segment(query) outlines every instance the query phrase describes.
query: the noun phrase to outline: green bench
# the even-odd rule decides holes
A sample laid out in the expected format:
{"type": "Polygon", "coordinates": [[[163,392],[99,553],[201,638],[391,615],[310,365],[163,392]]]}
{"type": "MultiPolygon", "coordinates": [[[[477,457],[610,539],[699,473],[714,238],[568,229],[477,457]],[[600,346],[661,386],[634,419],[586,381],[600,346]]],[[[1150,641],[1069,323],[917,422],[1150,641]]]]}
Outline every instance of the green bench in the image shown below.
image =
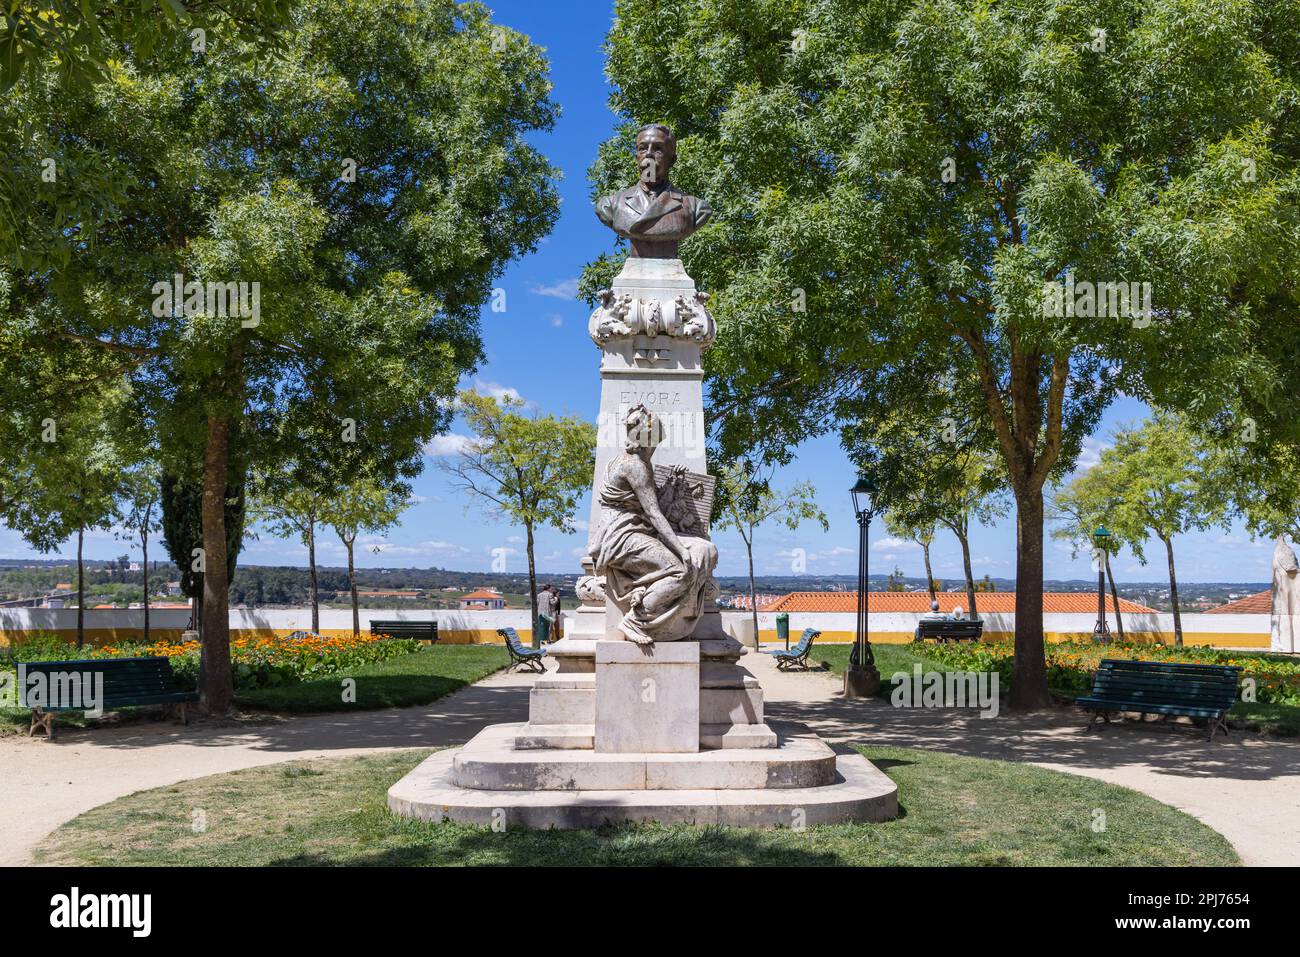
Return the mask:
{"type": "Polygon", "coordinates": [[[374,636],[383,635],[391,638],[404,639],[415,639],[429,642],[434,645],[438,640],[438,629],[436,621],[371,620],[370,625],[370,634],[374,636]]]}
{"type": "Polygon", "coordinates": [[[97,704],[104,711],[130,706],[166,705],[178,711],[182,722],[187,723],[186,705],[199,699],[197,692],[178,689],[169,658],[164,657],[133,657],[85,660],[30,662],[17,664],[20,705],[30,708],[32,713],[28,736],[32,736],[38,726],[42,727],[49,741],[53,739],[53,713],[61,711],[86,711],[89,696],[101,697],[97,704]],[[74,687],[80,687],[80,700],[51,700],[71,692],[74,687]],[[32,675],[44,676],[33,686],[32,675]],[[43,693],[32,695],[43,684],[43,693]]]}
{"type": "Polygon", "coordinates": [[[512,627],[497,628],[497,632],[503,639],[512,661],[506,670],[508,672],[516,667],[522,667],[541,673],[545,673],[545,666],[543,660],[547,653],[545,649],[532,649],[525,647],[516,632],[512,627]]]}
{"type": "Polygon", "coordinates": [[[1100,718],[1108,724],[1112,713],[1131,712],[1206,718],[1210,723],[1209,740],[1213,740],[1217,729],[1228,735],[1226,715],[1236,702],[1240,667],[1183,663],[1104,659],[1099,664],[1090,695],[1076,699],[1076,704],[1094,712],[1088,723],[1088,729],[1100,718]]]}
{"type": "Polygon", "coordinates": [[[922,642],[931,637],[941,643],[952,641],[981,641],[983,625],[982,619],[922,619],[918,621],[914,641],[922,642]]]}
{"type": "Polygon", "coordinates": [[[806,628],[796,645],[788,650],[775,650],[768,653],[773,656],[778,670],[788,670],[795,667],[808,671],[807,659],[814,641],[821,634],[819,630],[812,628],[806,628]]]}

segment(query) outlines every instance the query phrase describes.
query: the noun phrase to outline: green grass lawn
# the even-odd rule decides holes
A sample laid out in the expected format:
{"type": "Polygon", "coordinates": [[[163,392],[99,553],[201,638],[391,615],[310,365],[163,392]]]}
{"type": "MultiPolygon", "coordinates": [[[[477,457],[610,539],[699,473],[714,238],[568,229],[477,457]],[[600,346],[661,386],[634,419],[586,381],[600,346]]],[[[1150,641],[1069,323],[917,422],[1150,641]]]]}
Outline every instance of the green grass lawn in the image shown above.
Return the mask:
{"type": "MultiPolygon", "coordinates": [[[[1300,707],[1277,704],[1239,702],[1229,713],[1230,727],[1284,736],[1300,736],[1300,707]]],[[[897,672],[911,672],[914,664],[920,663],[926,671],[949,671],[951,666],[924,656],[924,646],[908,644],[873,644],[877,667],[882,677],[881,695],[887,697],[892,690],[891,676],[897,672]]],[[[809,662],[821,662],[837,675],[848,668],[848,658],[852,646],[848,644],[814,645],[809,662]]],[[[1058,693],[1067,698],[1072,697],[1064,691],[1058,693]]]]}
{"type": "Polygon", "coordinates": [[[1238,864],[1235,853],[1223,837],[1185,813],[1125,788],[1026,765],[903,749],[867,747],[861,751],[899,784],[902,815],[893,822],[765,831],[706,827],[639,825],[588,831],[508,831],[398,819],[386,809],[386,789],[429,753],[425,751],[286,763],[218,775],[130,795],[85,813],[54,832],[37,852],[38,863],[64,865],[258,866],[263,865],[729,865],[1002,865],[1181,866],[1238,864]],[[207,830],[193,832],[194,810],[204,811],[207,830]]]}
{"type": "MultiPolygon", "coordinates": [[[[915,664],[919,664],[927,671],[946,671],[949,667],[925,656],[923,647],[910,644],[873,644],[872,648],[876,659],[876,666],[882,678],[881,695],[887,697],[894,687],[890,680],[895,673],[904,672],[911,674],[915,664]]],[[[814,643],[808,662],[824,664],[832,673],[842,674],[848,666],[852,644],[820,644],[814,643]]]]}
{"type": "MultiPolygon", "coordinates": [[[[285,713],[307,713],[409,706],[426,704],[489,675],[508,664],[508,654],[502,645],[446,645],[423,648],[415,653],[368,664],[324,678],[285,686],[241,691],[236,694],[236,707],[245,710],[285,713]],[[355,678],[356,703],[343,701],[343,678],[355,678]]],[[[22,708],[2,708],[0,712],[0,734],[27,733],[31,712],[22,708]]],[[[115,722],[142,720],[162,713],[157,708],[126,708],[114,713],[115,722]]],[[[88,723],[80,712],[66,712],[56,716],[57,727],[84,727],[88,723]]]]}

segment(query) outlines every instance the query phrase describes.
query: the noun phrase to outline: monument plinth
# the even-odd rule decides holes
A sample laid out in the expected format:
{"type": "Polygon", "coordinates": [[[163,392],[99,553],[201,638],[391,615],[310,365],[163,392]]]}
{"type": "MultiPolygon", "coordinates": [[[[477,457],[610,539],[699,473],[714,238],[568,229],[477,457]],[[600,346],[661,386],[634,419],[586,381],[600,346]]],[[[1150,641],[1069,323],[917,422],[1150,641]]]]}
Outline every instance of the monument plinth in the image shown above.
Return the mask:
{"type": "Polygon", "coordinates": [[[739,662],[746,651],[722,626],[714,571],[718,556],[709,531],[714,485],[706,463],[701,358],[715,340],[715,320],[677,254],[679,243],[710,219],[709,203],[673,188],[667,178],[677,150],[670,130],[653,124],[637,134],[638,184],[600,199],[596,213],[629,245],[629,258],[589,319],[589,335],[600,350],[601,403],[588,549],[577,591],[583,604],[565,638],[549,649],[557,668],[539,677],[530,692],[528,723],[488,727],[462,748],[433,755],[389,790],[389,808],[404,816],[535,827],[586,827],[629,820],[774,826],[889,819],[897,815],[896,786],[860,754],[837,755],[814,734],[795,726],[774,729],[765,722],[761,683],[739,662]]]}

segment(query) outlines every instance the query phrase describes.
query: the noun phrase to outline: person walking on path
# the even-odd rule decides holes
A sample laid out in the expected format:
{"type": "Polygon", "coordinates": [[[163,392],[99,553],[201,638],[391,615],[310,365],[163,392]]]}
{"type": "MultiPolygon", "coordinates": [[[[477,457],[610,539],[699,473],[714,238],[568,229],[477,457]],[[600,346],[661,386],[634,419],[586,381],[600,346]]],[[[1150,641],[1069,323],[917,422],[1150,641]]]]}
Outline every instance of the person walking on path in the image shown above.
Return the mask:
{"type": "Polygon", "coordinates": [[[536,597],[538,619],[536,623],[537,647],[546,644],[550,638],[550,628],[554,622],[557,603],[556,597],[552,590],[550,585],[544,585],[536,597]]]}
{"type": "Polygon", "coordinates": [[[548,586],[554,600],[554,605],[553,612],[554,620],[551,630],[551,639],[552,643],[562,640],[564,629],[563,625],[562,602],[562,595],[560,590],[554,583],[548,586]]]}

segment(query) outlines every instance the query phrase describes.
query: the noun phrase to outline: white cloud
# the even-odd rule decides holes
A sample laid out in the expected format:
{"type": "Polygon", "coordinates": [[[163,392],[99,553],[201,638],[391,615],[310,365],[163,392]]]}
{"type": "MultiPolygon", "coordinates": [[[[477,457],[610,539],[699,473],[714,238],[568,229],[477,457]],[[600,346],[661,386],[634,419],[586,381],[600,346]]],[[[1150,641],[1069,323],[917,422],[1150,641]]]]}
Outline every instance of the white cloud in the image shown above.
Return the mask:
{"type": "Polygon", "coordinates": [[[873,542],[871,548],[908,549],[921,548],[917,543],[905,540],[895,537],[888,537],[873,542]]]}
{"type": "Polygon", "coordinates": [[[517,400],[523,399],[518,390],[492,381],[476,380],[474,389],[482,395],[489,396],[499,402],[506,397],[517,400]]]}
{"type": "Polygon", "coordinates": [[[570,300],[576,298],[579,284],[579,278],[572,278],[559,281],[552,285],[534,284],[530,287],[530,292],[537,295],[570,300]]]}
{"type": "Polygon", "coordinates": [[[367,544],[367,549],[377,549],[380,554],[391,556],[424,557],[434,555],[466,555],[470,553],[470,549],[460,544],[441,540],[425,540],[412,544],[399,544],[383,541],[367,544]]]}
{"type": "Polygon", "coordinates": [[[439,457],[455,455],[463,451],[471,440],[468,436],[454,433],[435,436],[423,446],[425,454],[430,457],[439,457]]]}
{"type": "Polygon", "coordinates": [[[552,327],[562,327],[564,320],[561,315],[552,313],[548,317],[549,321],[552,327]]]}
{"type": "Polygon", "coordinates": [[[1088,436],[1083,439],[1079,456],[1076,465],[1076,471],[1087,471],[1099,464],[1102,452],[1109,448],[1110,444],[1099,440],[1092,436],[1088,436]]]}

